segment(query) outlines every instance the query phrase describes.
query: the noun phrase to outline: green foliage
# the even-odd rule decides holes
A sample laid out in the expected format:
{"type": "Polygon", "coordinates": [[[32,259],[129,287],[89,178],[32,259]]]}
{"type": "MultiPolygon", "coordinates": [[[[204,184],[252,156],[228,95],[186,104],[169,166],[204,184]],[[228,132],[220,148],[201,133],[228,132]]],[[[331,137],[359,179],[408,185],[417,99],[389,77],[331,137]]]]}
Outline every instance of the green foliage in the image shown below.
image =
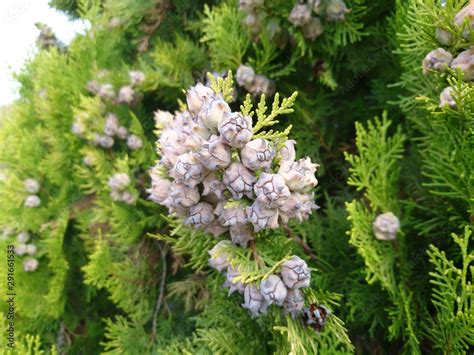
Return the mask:
{"type": "Polygon", "coordinates": [[[233,82],[232,71],[229,70],[225,78],[220,77],[216,78],[210,73],[207,73],[207,76],[210,82],[210,86],[216,94],[221,94],[225,101],[230,102],[232,101],[233,86],[232,88],[233,82]]]}
{"type": "Polygon", "coordinates": [[[391,138],[387,133],[390,123],[384,114],[382,120],[376,118],[373,123],[369,121],[367,129],[356,123],[358,156],[346,154],[346,159],[352,164],[351,173],[348,183],[364,193],[363,197],[360,201],[355,200],[347,204],[348,218],[351,222],[350,241],[358,250],[359,254],[363,257],[366,267],[366,279],[369,284],[379,281],[388,294],[394,305],[390,313],[392,324],[389,329],[390,338],[394,338],[403,334],[412,352],[418,352],[418,339],[416,321],[413,317],[414,313],[412,292],[406,288],[404,278],[406,271],[403,262],[398,261],[406,258],[403,234],[396,245],[375,239],[372,230],[372,224],[377,214],[390,211],[400,216],[400,209],[396,195],[398,188],[398,179],[400,170],[397,166],[402,158],[403,146],[405,138],[399,129],[391,138]],[[399,266],[401,272],[396,271],[399,266]]]}
{"type": "Polygon", "coordinates": [[[423,75],[421,69],[421,62],[426,54],[439,46],[435,37],[436,26],[440,26],[453,34],[454,42],[448,49],[453,55],[470,45],[460,35],[460,29],[452,25],[454,15],[465,5],[460,1],[451,2],[444,9],[439,7],[432,1],[411,1],[408,6],[400,4],[396,20],[400,31],[396,34],[399,45],[398,52],[404,71],[398,84],[404,90],[397,103],[404,111],[417,132],[417,150],[423,162],[421,168],[422,190],[418,193],[429,210],[425,223],[419,223],[420,232],[427,235],[445,227],[452,228],[462,223],[473,210],[472,201],[473,173],[472,148],[469,141],[472,134],[473,104],[473,85],[463,81],[459,73],[450,72],[441,75],[434,73],[427,76],[423,75]],[[444,87],[453,85],[457,104],[456,109],[439,107],[439,96],[444,87]],[[451,216],[446,219],[446,212],[451,216]]]}
{"type": "Polygon", "coordinates": [[[257,121],[253,129],[254,137],[272,140],[279,139],[286,139],[291,129],[291,125],[282,132],[275,132],[272,130],[261,132],[262,128],[273,126],[279,122],[275,118],[279,115],[291,113],[295,110],[292,108],[298,94],[296,91],[288,98],[284,98],[280,104],[279,99],[279,93],[276,94],[272,105],[272,110],[270,114],[266,115],[267,108],[265,100],[265,95],[262,95],[257,108],[255,111],[257,119],[257,121]]]}
{"type": "Polygon", "coordinates": [[[150,340],[142,326],[129,321],[122,316],[117,316],[114,322],[110,319],[106,320],[106,327],[107,325],[106,336],[108,341],[103,343],[105,354],[145,354],[150,352],[151,348],[150,340]]]}
{"type": "Polygon", "coordinates": [[[235,6],[235,2],[231,1],[225,1],[219,6],[212,9],[206,5],[203,11],[204,16],[200,25],[203,34],[200,41],[208,46],[212,68],[219,71],[224,70],[235,69],[242,63],[244,55],[250,45],[250,38],[247,32],[241,25],[241,21],[243,20],[243,16],[235,6]]]}
{"type": "Polygon", "coordinates": [[[45,354],[57,355],[58,353],[54,346],[46,351],[41,349],[42,345],[39,336],[26,335],[21,337],[15,341],[14,345],[14,349],[9,348],[4,344],[2,344],[3,351],[2,354],[7,355],[23,354],[34,355],[47,355],[45,354]]]}
{"type": "Polygon", "coordinates": [[[203,69],[206,63],[206,57],[202,49],[191,40],[182,36],[178,36],[171,42],[166,42],[159,39],[155,44],[155,49],[149,54],[153,60],[153,67],[146,71],[148,77],[150,77],[148,89],[154,89],[159,88],[162,96],[161,90],[169,87],[177,89],[173,93],[175,98],[177,91],[194,83],[194,78],[193,74],[203,69]]]}
{"type": "Polygon", "coordinates": [[[150,235],[160,240],[165,241],[172,245],[174,252],[178,255],[188,254],[190,260],[184,265],[191,267],[198,272],[203,270],[208,265],[208,250],[210,250],[214,244],[213,238],[210,236],[184,225],[179,221],[173,218],[165,218],[172,231],[169,235],[150,235]]]}
{"type": "MultiPolygon", "coordinates": [[[[403,156],[403,145],[406,137],[401,133],[400,127],[392,137],[388,137],[388,130],[391,124],[385,113],[381,119],[375,118],[374,122],[368,122],[368,127],[366,130],[360,123],[356,123],[356,144],[358,155],[345,154],[347,160],[352,166],[349,170],[351,174],[348,180],[349,185],[356,187],[357,191],[363,191],[367,198],[370,202],[373,209],[385,211],[393,211],[397,197],[393,195],[397,188],[396,184],[400,171],[400,167],[397,163],[403,156]]],[[[394,213],[399,213],[395,209],[394,213]]]]}
{"type": "MultiPolygon", "coordinates": [[[[207,274],[202,272],[208,263],[208,251],[216,244],[214,239],[186,226],[174,219],[168,219],[168,224],[171,228],[169,235],[151,235],[160,240],[166,241],[172,245],[174,252],[189,259],[185,265],[194,269],[199,274],[184,281],[171,283],[169,296],[178,296],[184,300],[186,312],[201,311],[196,320],[196,329],[193,337],[188,339],[191,343],[194,352],[231,353],[243,352],[253,354],[265,352],[286,353],[292,350],[309,354],[320,348],[324,351],[339,351],[350,352],[352,347],[342,321],[335,315],[331,315],[325,332],[320,334],[303,326],[300,320],[282,316],[280,310],[276,308],[271,311],[269,316],[259,318],[256,323],[232,296],[229,300],[221,287],[222,277],[213,272],[207,274]],[[268,346],[260,339],[267,338],[268,346]],[[239,328],[235,327],[236,322],[240,324],[239,328]]],[[[295,243],[280,232],[260,232],[254,251],[240,248],[230,243],[223,244],[215,256],[226,255],[227,261],[234,267],[239,267],[241,274],[233,281],[246,283],[259,282],[270,274],[280,271],[280,267],[296,250],[295,243]],[[252,259],[252,254],[258,255],[258,259],[252,259]]],[[[310,291],[307,296],[308,301],[338,307],[339,295],[310,291]]],[[[189,350],[190,343],[186,342],[178,347],[183,353],[189,350]]],[[[173,343],[172,347],[176,349],[177,344],[173,343]]]]}
{"type": "Polygon", "coordinates": [[[432,295],[432,302],[438,314],[426,324],[426,333],[433,343],[436,349],[445,353],[463,353],[474,345],[474,319],[473,304],[474,292],[472,282],[473,273],[474,253],[469,245],[472,229],[466,226],[463,235],[459,236],[453,233],[451,236],[461,251],[461,259],[460,268],[456,267],[456,263],[448,259],[445,253],[431,244],[429,252],[430,263],[434,265],[434,271],[430,272],[431,278],[430,282],[433,286],[432,295]],[[449,323],[449,327],[442,326],[449,323]]]}
{"type": "MultiPolygon", "coordinates": [[[[151,318],[157,282],[152,277],[156,268],[156,259],[142,257],[154,254],[157,246],[142,238],[149,228],[157,228],[162,222],[155,217],[156,207],[144,199],[133,207],[111,202],[108,180],[115,171],[132,174],[135,196],[142,195],[143,174],[154,159],[152,146],[147,140],[144,128],[149,116],[143,107],[106,106],[86,91],[86,84],[101,72],[106,74],[100,78],[119,86],[126,82],[130,67],[123,64],[123,56],[128,50],[122,31],[107,31],[98,24],[103,21],[96,3],[80,3],[81,12],[92,21],[92,30],[84,36],[78,36],[70,45],[67,52],[41,51],[18,77],[21,82],[23,99],[15,104],[7,117],[2,120],[2,142],[0,154],[5,181],[1,185],[0,199],[4,208],[0,216],[0,226],[11,228],[17,234],[21,231],[29,231],[38,249],[39,269],[32,273],[25,273],[20,258],[15,262],[18,292],[16,299],[17,328],[20,333],[40,334],[44,349],[49,349],[50,345],[57,342],[60,352],[94,353],[100,351],[99,342],[104,336],[101,320],[119,312],[128,312],[130,317],[144,323],[151,318]],[[103,129],[105,110],[115,112],[130,131],[145,142],[139,151],[127,152],[123,144],[117,145],[113,151],[100,150],[73,135],[70,130],[75,115],[82,115],[87,129],[99,131],[103,129]],[[27,194],[24,190],[23,181],[31,177],[39,181],[41,206],[35,209],[22,207],[27,194]],[[86,166],[82,161],[84,156],[91,157],[92,167],[86,166]],[[103,302],[108,296],[111,302],[103,302]],[[109,70],[116,71],[112,77],[109,70]]],[[[7,243],[12,243],[11,238],[1,242],[3,255],[7,243]]]]}
{"type": "Polygon", "coordinates": [[[66,13],[70,16],[73,17],[77,17],[78,15],[78,8],[77,1],[73,0],[50,0],[49,3],[50,6],[55,8],[66,13]]]}
{"type": "MultiPolygon", "coordinates": [[[[266,20],[275,20],[290,40],[285,45],[270,38],[265,27],[256,35],[242,23],[246,15],[238,9],[238,1],[138,0],[50,0],[51,5],[90,22],[90,29],[75,38],[64,51],[40,49],[16,76],[20,84],[20,100],[0,112],[0,232],[11,230],[0,238],[0,257],[6,259],[6,245],[16,245],[15,235],[28,230],[37,249],[38,269],[34,272],[23,272],[23,256],[15,258],[16,306],[16,349],[5,354],[155,354],[254,354],[431,353],[468,354],[474,346],[472,221],[474,208],[473,145],[474,87],[459,70],[422,74],[421,63],[426,54],[437,47],[436,28],[441,27],[454,37],[451,45],[443,47],[455,56],[473,44],[452,21],[467,1],[446,1],[445,7],[433,0],[380,1],[346,0],[350,12],[343,21],[331,22],[319,13],[325,32],[313,42],[287,20],[295,2],[281,0],[265,1],[266,20]],[[229,72],[225,78],[209,76],[210,86],[227,100],[230,106],[253,118],[253,137],[274,141],[278,150],[289,135],[297,141],[297,158],[309,156],[320,165],[315,199],[321,208],[304,223],[291,222],[288,227],[259,233],[253,246],[245,250],[228,242],[222,249],[231,265],[240,267],[240,281],[260,283],[292,255],[303,256],[312,269],[311,287],[304,292],[306,304],[323,304],[332,311],[320,333],[271,306],[267,314],[253,319],[241,305],[243,298],[222,288],[224,277],[208,267],[209,252],[220,239],[190,228],[148,199],[149,169],[155,160],[153,112],[158,109],[173,111],[184,106],[181,92],[197,81],[206,81],[205,72],[229,72]],[[233,85],[232,72],[244,63],[276,82],[278,93],[272,98],[261,97],[258,101],[233,85]],[[115,91],[129,84],[128,71],[143,70],[146,81],[133,87],[142,99],[130,105],[103,100],[86,89],[90,80],[111,84],[115,91]],[[126,129],[143,140],[143,148],[133,151],[118,138],[111,149],[103,149],[89,143],[102,130],[107,113],[114,113],[126,129]],[[402,226],[394,241],[377,241],[371,228],[377,215],[390,211],[399,216],[402,226]],[[116,173],[127,173],[131,180],[128,190],[137,201],[131,204],[113,200],[108,180],[116,173]],[[26,209],[24,179],[39,180],[41,206],[26,209]],[[446,86],[452,86],[456,107],[439,108],[439,95],[446,86]],[[88,132],[81,138],[71,133],[71,126],[79,117],[88,132]]],[[[5,325],[6,303],[0,304],[1,323],[5,325]]],[[[230,201],[227,207],[247,205],[248,201],[230,201]]],[[[0,268],[0,278],[6,279],[6,268],[0,268]]],[[[1,282],[0,294],[5,294],[6,284],[1,282]]]]}

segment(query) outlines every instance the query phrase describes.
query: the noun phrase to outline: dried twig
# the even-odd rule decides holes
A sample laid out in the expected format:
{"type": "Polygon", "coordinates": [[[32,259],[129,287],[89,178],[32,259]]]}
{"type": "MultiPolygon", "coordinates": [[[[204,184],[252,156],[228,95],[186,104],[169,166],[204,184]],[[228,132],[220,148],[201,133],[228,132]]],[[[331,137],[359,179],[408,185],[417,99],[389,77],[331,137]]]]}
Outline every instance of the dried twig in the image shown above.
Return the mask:
{"type": "Polygon", "coordinates": [[[312,260],[316,260],[316,255],[312,250],[311,248],[302,238],[295,234],[291,228],[287,226],[284,227],[284,228],[288,235],[293,239],[299,244],[300,244],[304,251],[312,260]]]}
{"type": "Polygon", "coordinates": [[[93,206],[93,205],[95,201],[96,197],[95,193],[88,195],[74,203],[71,207],[71,212],[69,218],[70,220],[76,218],[78,214],[87,209],[93,206]]]}
{"type": "Polygon", "coordinates": [[[162,262],[162,269],[160,283],[159,293],[156,304],[153,316],[152,325],[152,338],[155,339],[156,335],[156,327],[157,319],[161,305],[163,300],[165,284],[166,274],[167,271],[166,258],[167,253],[160,244],[158,244],[160,251],[162,262]]]}
{"type": "Polygon", "coordinates": [[[249,240],[249,246],[252,251],[254,261],[260,266],[264,266],[265,265],[263,261],[259,256],[257,252],[256,244],[255,240],[251,240],[250,242],[249,240]]]}

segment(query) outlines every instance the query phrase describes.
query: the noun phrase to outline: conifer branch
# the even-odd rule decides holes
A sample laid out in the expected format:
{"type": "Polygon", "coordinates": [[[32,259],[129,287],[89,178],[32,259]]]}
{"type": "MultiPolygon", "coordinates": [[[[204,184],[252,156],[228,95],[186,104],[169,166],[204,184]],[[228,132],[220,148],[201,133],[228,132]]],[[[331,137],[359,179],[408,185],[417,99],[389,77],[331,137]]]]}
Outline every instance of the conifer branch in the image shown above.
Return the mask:
{"type": "Polygon", "coordinates": [[[272,126],[278,123],[277,116],[284,114],[288,114],[294,112],[293,107],[298,93],[294,92],[289,98],[285,98],[284,97],[280,105],[279,96],[278,92],[275,95],[274,100],[272,106],[272,110],[270,114],[266,115],[267,108],[265,100],[265,95],[262,95],[259,102],[256,110],[257,118],[257,122],[253,129],[254,134],[258,133],[262,128],[272,126]]]}
{"type": "Polygon", "coordinates": [[[240,108],[242,115],[246,116],[250,116],[252,117],[254,115],[254,111],[253,113],[252,109],[253,108],[251,96],[248,92],[243,103],[240,107],[240,108]]]}
{"type": "Polygon", "coordinates": [[[211,87],[216,94],[220,94],[226,102],[231,102],[233,98],[232,93],[233,95],[233,79],[232,72],[233,71],[229,70],[225,78],[219,77],[216,78],[212,73],[208,72],[207,76],[211,83],[211,87]]]}

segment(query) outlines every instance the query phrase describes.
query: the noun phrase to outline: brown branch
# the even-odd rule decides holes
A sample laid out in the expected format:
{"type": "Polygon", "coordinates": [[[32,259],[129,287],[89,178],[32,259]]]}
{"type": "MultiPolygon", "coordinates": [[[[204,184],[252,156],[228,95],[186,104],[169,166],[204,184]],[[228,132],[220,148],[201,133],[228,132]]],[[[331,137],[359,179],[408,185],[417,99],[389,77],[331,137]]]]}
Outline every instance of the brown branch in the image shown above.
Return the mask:
{"type": "Polygon", "coordinates": [[[88,195],[81,199],[75,202],[71,207],[71,212],[69,218],[70,220],[75,218],[79,213],[89,208],[94,204],[96,197],[95,193],[88,195]]]}
{"type": "Polygon", "coordinates": [[[149,41],[152,36],[161,24],[165,17],[168,10],[170,6],[170,0],[156,0],[155,7],[147,11],[144,15],[143,22],[140,26],[140,29],[146,34],[139,39],[138,50],[140,53],[147,52],[149,45],[149,41]]]}
{"type": "Polygon", "coordinates": [[[152,339],[155,339],[156,335],[156,327],[157,319],[161,306],[163,299],[165,285],[165,281],[167,269],[166,260],[166,253],[161,245],[162,244],[158,244],[160,251],[162,262],[162,269],[160,283],[159,293],[156,304],[153,316],[152,325],[152,339]]]}
{"type": "Polygon", "coordinates": [[[251,240],[250,242],[249,240],[249,246],[252,251],[254,261],[260,266],[264,266],[265,265],[263,261],[259,256],[257,252],[256,243],[256,241],[255,240],[251,240]]]}
{"type": "MultiPolygon", "coordinates": [[[[96,197],[95,194],[90,194],[92,195],[88,195],[72,204],[70,210],[69,216],[68,219],[70,220],[75,219],[78,214],[92,206],[94,202],[96,197]]],[[[41,225],[39,230],[42,232],[46,230],[48,228],[53,228],[51,229],[57,228],[59,224],[57,220],[47,222],[41,225]]]]}
{"type": "MultiPolygon", "coordinates": [[[[56,339],[56,347],[59,354],[66,354],[66,350],[70,347],[72,343],[71,336],[68,330],[65,325],[64,321],[61,321],[56,339]]],[[[73,333],[72,335],[77,335],[73,333]]]]}
{"type": "Polygon", "coordinates": [[[297,242],[302,247],[304,251],[310,258],[310,259],[315,260],[317,259],[316,255],[312,250],[310,246],[300,237],[294,233],[292,229],[288,226],[285,226],[284,228],[288,235],[289,236],[297,242]]]}

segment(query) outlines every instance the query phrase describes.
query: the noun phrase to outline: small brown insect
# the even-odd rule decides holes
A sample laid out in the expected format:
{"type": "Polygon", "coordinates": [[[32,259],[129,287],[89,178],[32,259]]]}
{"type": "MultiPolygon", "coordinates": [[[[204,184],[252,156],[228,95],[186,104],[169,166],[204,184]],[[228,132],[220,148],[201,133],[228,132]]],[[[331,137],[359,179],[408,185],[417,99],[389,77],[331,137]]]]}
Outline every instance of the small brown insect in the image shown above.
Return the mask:
{"type": "Polygon", "coordinates": [[[303,321],[306,326],[310,326],[319,332],[322,331],[326,322],[326,318],[331,314],[330,310],[323,305],[311,304],[310,307],[306,307],[303,311],[302,317],[303,321]]]}
{"type": "Polygon", "coordinates": [[[324,66],[325,63],[323,59],[320,59],[316,61],[316,62],[313,66],[313,77],[317,77],[323,74],[326,70],[326,69],[324,66]]]}

